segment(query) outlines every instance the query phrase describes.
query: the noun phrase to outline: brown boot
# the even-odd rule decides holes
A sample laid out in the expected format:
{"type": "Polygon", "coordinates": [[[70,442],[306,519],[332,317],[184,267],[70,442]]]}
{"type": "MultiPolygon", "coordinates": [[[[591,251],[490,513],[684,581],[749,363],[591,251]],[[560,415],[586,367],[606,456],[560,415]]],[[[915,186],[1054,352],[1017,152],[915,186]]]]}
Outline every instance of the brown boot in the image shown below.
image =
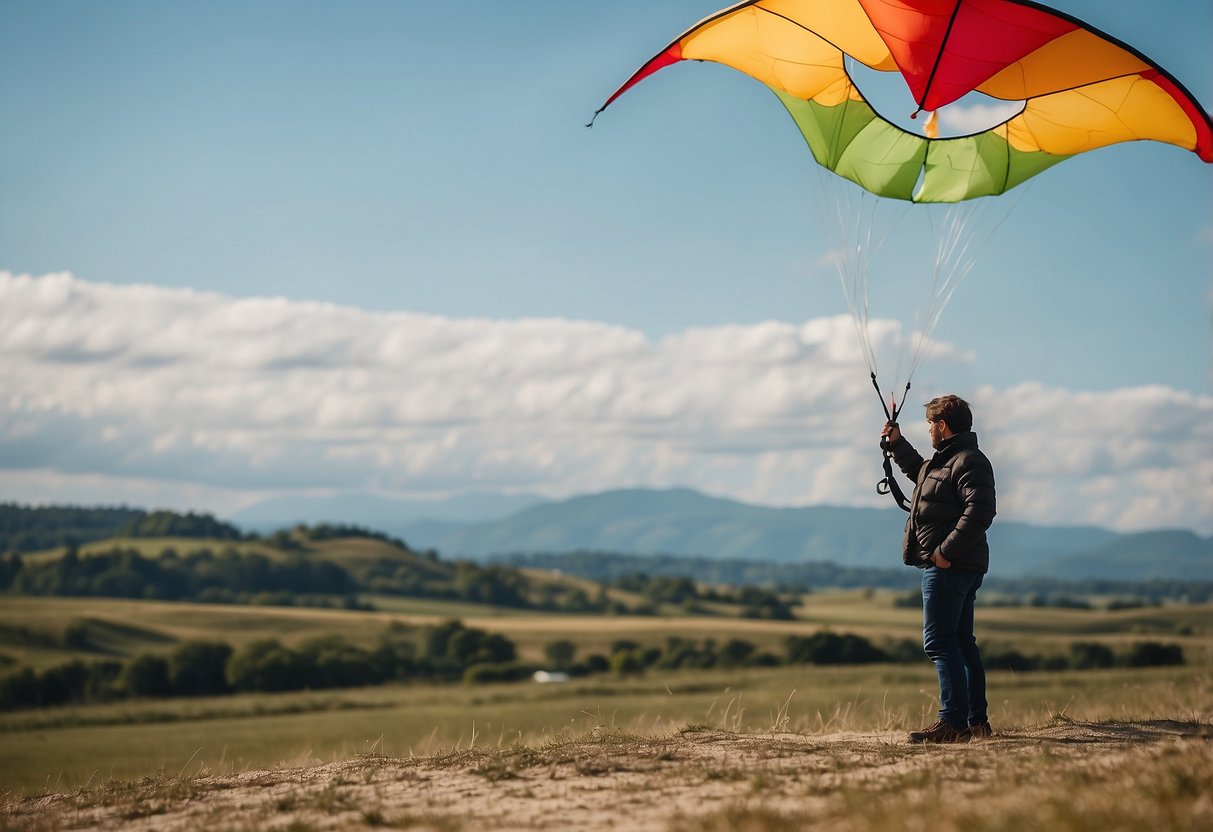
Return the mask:
{"type": "Polygon", "coordinates": [[[929,727],[919,731],[911,732],[908,739],[911,744],[934,743],[938,744],[947,743],[961,743],[970,741],[970,729],[958,729],[941,719],[929,727]]]}
{"type": "Polygon", "coordinates": [[[992,728],[989,722],[986,721],[981,723],[969,725],[968,729],[972,739],[989,739],[993,734],[992,728]]]}

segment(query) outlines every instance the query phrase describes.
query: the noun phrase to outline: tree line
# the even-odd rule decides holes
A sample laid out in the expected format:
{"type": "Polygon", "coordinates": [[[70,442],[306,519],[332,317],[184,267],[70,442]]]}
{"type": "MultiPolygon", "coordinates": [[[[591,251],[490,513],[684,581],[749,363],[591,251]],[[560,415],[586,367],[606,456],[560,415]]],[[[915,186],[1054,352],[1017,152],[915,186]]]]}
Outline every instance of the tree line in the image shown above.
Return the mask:
{"type": "Polygon", "coordinates": [[[181,601],[231,602],[261,593],[285,593],[303,595],[351,596],[360,589],[350,574],[339,565],[320,560],[297,558],[275,560],[260,554],[246,554],[230,548],[215,554],[206,548],[183,555],[170,548],[155,558],[144,557],[136,550],[117,547],[109,551],[84,557],[71,545],[60,559],[34,564],[13,555],[0,559],[0,590],[22,595],[108,597],[181,601]]]}
{"type": "MultiPolygon", "coordinates": [[[[662,604],[677,605],[687,612],[706,613],[708,602],[739,604],[742,617],[792,621],[796,599],[753,587],[703,588],[690,579],[633,573],[611,582],[612,586],[642,595],[644,600],[629,604],[610,598],[607,584],[588,589],[557,582],[532,581],[522,570],[498,564],[481,565],[468,561],[440,562],[434,554],[405,558],[380,558],[353,569],[289,549],[277,558],[227,547],[216,553],[205,547],[182,554],[169,547],[156,557],[146,557],[133,548],[119,546],[84,556],[71,544],[59,559],[31,563],[15,554],[0,557],[0,592],[37,596],[82,596],[203,602],[327,606],[335,596],[344,608],[370,609],[358,596],[363,593],[462,601],[514,608],[579,613],[657,615],[662,604]]],[[[300,528],[292,539],[313,534],[347,537],[356,529],[324,526],[316,529],[300,528]]]]}
{"type": "MultiPolygon", "coordinates": [[[[248,692],[278,692],[299,690],[359,687],[395,681],[459,681],[470,667],[483,664],[505,667],[517,659],[515,644],[504,636],[465,626],[457,620],[417,628],[393,622],[370,648],[359,647],[335,636],[317,637],[292,648],[275,639],[256,639],[236,648],[219,641],[185,641],[167,653],[142,653],[125,661],[109,660],[86,662],[78,660],[37,672],[28,667],[0,679],[0,707],[9,709],[75,703],[102,702],[135,697],[208,696],[248,692]]],[[[64,640],[80,640],[69,627],[64,640]]]]}
{"type": "Polygon", "coordinates": [[[71,542],[83,543],[115,536],[120,530],[147,514],[143,511],[130,508],[90,508],[74,506],[54,506],[42,507],[22,506],[15,503],[0,503],[0,552],[24,553],[63,546],[71,542]]]}
{"type": "MultiPolygon", "coordinates": [[[[715,585],[758,586],[778,594],[807,594],[819,588],[911,590],[919,585],[921,576],[920,572],[901,567],[889,568],[854,567],[829,562],[777,563],[664,555],[631,555],[600,551],[578,551],[564,553],[521,553],[500,557],[496,562],[560,571],[593,580],[614,581],[640,570],[652,576],[689,577],[701,582],[715,585]]],[[[1008,578],[991,575],[983,582],[983,593],[1048,599],[1093,596],[1116,597],[1148,604],[1171,600],[1205,603],[1213,599],[1213,582],[1155,578],[1131,581],[1102,579],[1066,580],[1042,576],[1008,578]]]]}
{"type": "MultiPolygon", "coordinates": [[[[126,660],[74,661],[38,672],[28,667],[0,678],[0,710],[107,701],[137,697],[212,696],[246,692],[276,692],[358,687],[396,682],[463,682],[471,684],[525,680],[541,669],[562,671],[574,678],[603,672],[625,676],[660,670],[923,662],[921,645],[907,639],[878,644],[858,635],[823,630],[810,635],[789,635],[782,642],[782,652],[767,651],[746,640],[667,638],[664,645],[645,645],[629,640],[616,640],[606,655],[595,653],[579,659],[577,646],[566,638],[547,643],[542,664],[520,662],[515,642],[502,635],[468,627],[456,619],[433,625],[416,627],[393,621],[370,647],[355,646],[336,636],[317,637],[292,648],[276,639],[257,639],[237,647],[218,641],[185,641],[166,653],[145,652],[126,660]]],[[[1148,641],[1135,643],[1119,653],[1100,643],[1076,642],[1065,655],[1031,656],[1006,647],[983,646],[987,668],[1022,671],[1156,666],[1184,664],[1181,646],[1148,641]]],[[[86,623],[66,629],[63,644],[80,650],[89,647],[86,623]]]]}
{"type": "MultiPolygon", "coordinates": [[[[119,537],[174,537],[233,541],[260,541],[286,552],[301,551],[306,543],[349,537],[376,539],[435,562],[439,559],[436,551],[412,552],[403,540],[357,525],[323,523],[313,526],[301,525],[262,537],[203,513],[64,506],[35,507],[0,502],[0,553],[23,553],[119,537]]],[[[499,566],[528,566],[556,570],[608,584],[641,572],[652,577],[686,577],[707,585],[760,588],[772,596],[805,594],[816,588],[871,588],[912,589],[919,580],[915,570],[849,567],[841,562],[774,563],[661,555],[639,556],[597,551],[576,551],[562,554],[538,553],[509,555],[494,562],[499,566]]],[[[1093,579],[1072,582],[1048,577],[1002,578],[991,576],[985,583],[986,593],[1050,599],[1081,598],[1094,595],[1151,603],[1176,599],[1200,604],[1213,600],[1213,582],[1163,579],[1128,581],[1093,579]]],[[[458,594],[434,587],[433,580],[406,570],[404,574],[393,574],[395,567],[385,567],[374,591],[411,595],[437,590],[433,597],[451,597],[458,594]]],[[[604,612],[612,608],[599,597],[583,598],[572,593],[537,604],[538,608],[604,612]]],[[[776,607],[764,601],[749,611],[756,617],[771,617],[776,607]]],[[[13,560],[0,558],[0,575],[15,568],[13,560]]],[[[510,606],[508,591],[503,591],[504,601],[493,601],[510,606]]],[[[485,584],[476,588],[483,595],[485,584]]]]}

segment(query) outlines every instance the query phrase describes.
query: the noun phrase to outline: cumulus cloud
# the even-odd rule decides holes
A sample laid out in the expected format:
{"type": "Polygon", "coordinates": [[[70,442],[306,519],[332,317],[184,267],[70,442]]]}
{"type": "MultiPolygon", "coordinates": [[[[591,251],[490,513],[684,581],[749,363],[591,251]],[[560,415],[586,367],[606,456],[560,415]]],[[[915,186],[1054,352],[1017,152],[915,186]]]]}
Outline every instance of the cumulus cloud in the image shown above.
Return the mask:
{"type": "MultiPolygon", "coordinates": [[[[656,341],[623,326],[555,319],[457,319],[403,312],[382,313],[274,298],[241,299],[198,291],[85,282],[65,273],[36,277],[0,273],[0,465],[10,500],[19,483],[46,493],[77,494],[89,484],[111,483],[113,500],[147,505],[148,490],[197,499],[293,491],[353,490],[418,495],[490,490],[540,492],[556,497],[616,487],[689,485],[707,492],[770,504],[886,505],[872,490],[880,465],[873,441],[883,417],[876,408],[849,317],[689,329],[656,341]]],[[[1206,525],[1213,399],[1164,388],[1145,388],[1097,394],[1029,387],[981,391],[975,396],[984,435],[999,466],[1004,516],[1059,523],[1092,522],[1125,528],[1206,525]]],[[[905,335],[893,321],[872,321],[871,336],[878,353],[901,351],[905,335]]],[[[939,362],[965,362],[972,357],[948,344],[935,343],[931,355],[939,362]]]]}
{"type": "Polygon", "coordinates": [[[1004,463],[999,478],[1010,486],[1002,490],[1002,510],[1040,522],[1072,523],[1078,521],[1124,529],[1184,526],[1209,532],[1213,490],[1213,398],[1155,385],[1096,393],[1052,389],[1037,385],[1023,385],[1002,391],[983,389],[975,398],[986,418],[990,453],[1004,463]]]}

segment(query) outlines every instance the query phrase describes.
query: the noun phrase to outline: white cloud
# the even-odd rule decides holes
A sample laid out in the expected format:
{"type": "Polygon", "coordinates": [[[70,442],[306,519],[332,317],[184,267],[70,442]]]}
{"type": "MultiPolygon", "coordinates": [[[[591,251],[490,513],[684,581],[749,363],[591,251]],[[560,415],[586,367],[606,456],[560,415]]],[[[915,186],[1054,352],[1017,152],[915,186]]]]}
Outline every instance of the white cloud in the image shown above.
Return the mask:
{"type": "Polygon", "coordinates": [[[966,135],[978,133],[1004,122],[1022,110],[1024,105],[1022,101],[1011,101],[986,104],[954,104],[940,109],[937,114],[940,124],[952,135],[966,135]]]}
{"type": "MultiPolygon", "coordinates": [[[[887,505],[872,489],[880,469],[875,437],[883,420],[863,367],[850,318],[690,329],[655,342],[631,329],[586,321],[454,319],[400,312],[382,313],[274,298],[243,299],[186,290],[90,283],[59,273],[38,278],[0,274],[0,499],[84,501],[89,493],[141,505],[197,500],[195,507],[222,510],[279,491],[361,490],[417,495],[490,490],[529,491],[561,496],[615,487],[688,485],[708,492],[771,504],[887,505]]],[[[1209,530],[1213,399],[1160,387],[1087,393],[1028,386],[975,392],[979,431],[998,467],[1002,516],[1041,522],[1088,522],[1127,528],[1179,525],[1209,530]]],[[[895,353],[904,339],[897,323],[873,320],[870,334],[879,353],[895,353]]],[[[931,359],[945,364],[971,361],[969,353],[937,342],[931,359]]],[[[907,416],[909,436],[921,433],[907,416]]]]}

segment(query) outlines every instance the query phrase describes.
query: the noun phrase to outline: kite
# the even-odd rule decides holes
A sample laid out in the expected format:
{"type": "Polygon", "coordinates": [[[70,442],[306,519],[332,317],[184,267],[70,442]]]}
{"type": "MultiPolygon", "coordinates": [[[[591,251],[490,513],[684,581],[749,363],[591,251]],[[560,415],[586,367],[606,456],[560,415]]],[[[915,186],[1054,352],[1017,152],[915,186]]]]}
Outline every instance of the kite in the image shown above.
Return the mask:
{"type": "Polygon", "coordinates": [[[710,61],[730,66],[764,83],[785,104],[819,164],[878,196],[914,202],[951,203],[1001,194],[1066,158],[1115,143],[1140,140],[1164,142],[1195,152],[1204,162],[1213,162],[1213,120],[1179,81],[1135,49],[1062,12],[1028,0],[746,0],[711,15],[688,30],[641,67],[594,113],[595,118],[623,93],[658,70],[681,61],[710,61]],[[874,111],[847,71],[847,58],[881,72],[899,72],[908,85],[919,111],[931,114],[973,92],[1022,105],[1018,112],[998,125],[972,135],[938,139],[929,116],[923,136],[901,129],[874,111]]]}

